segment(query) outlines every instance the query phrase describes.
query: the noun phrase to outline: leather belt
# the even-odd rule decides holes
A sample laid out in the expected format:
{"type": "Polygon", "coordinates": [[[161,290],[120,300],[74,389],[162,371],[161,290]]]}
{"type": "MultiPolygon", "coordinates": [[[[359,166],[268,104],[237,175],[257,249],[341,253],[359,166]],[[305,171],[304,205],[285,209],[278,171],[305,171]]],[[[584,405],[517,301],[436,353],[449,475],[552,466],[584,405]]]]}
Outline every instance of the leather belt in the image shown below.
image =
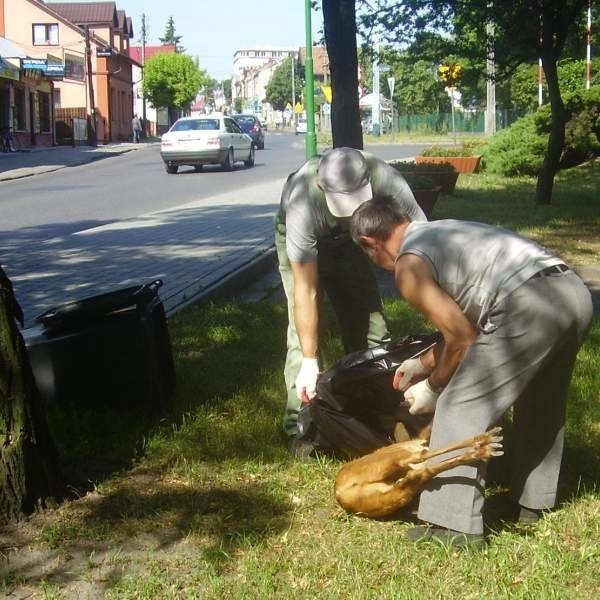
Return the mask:
{"type": "Polygon", "coordinates": [[[569,267],[564,264],[557,264],[559,265],[554,265],[541,270],[532,276],[532,278],[544,277],[555,274],[561,274],[569,271],[569,267]]]}

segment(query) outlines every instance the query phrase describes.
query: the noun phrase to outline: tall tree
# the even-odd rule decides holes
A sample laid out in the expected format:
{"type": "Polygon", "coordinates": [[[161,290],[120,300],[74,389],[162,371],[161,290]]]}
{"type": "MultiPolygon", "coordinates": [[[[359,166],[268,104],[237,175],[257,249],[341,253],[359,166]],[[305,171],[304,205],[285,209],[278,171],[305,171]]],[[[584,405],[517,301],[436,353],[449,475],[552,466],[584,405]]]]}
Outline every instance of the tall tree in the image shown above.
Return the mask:
{"type": "Polygon", "coordinates": [[[274,71],[265,89],[266,100],[272,105],[275,110],[283,110],[289,102],[293,106],[292,97],[292,61],[294,61],[294,82],[296,98],[300,97],[302,82],[301,84],[300,73],[297,62],[294,57],[290,57],[282,62],[274,71]]]}
{"type": "Polygon", "coordinates": [[[171,53],[157,53],[146,64],[144,73],[143,90],[145,96],[155,108],[166,108],[173,107],[181,109],[187,108],[194,99],[209,77],[199,68],[191,57],[183,54],[171,53]]]}
{"type": "Polygon", "coordinates": [[[358,90],[358,72],[356,10],[355,0],[322,0],[325,39],[330,66],[332,91],[331,122],[333,147],[347,146],[359,149],[363,149],[363,139],[360,118],[358,90]]]}
{"type": "Polygon", "coordinates": [[[60,501],[64,496],[65,488],[58,462],[57,453],[50,436],[41,399],[37,390],[23,339],[17,327],[15,319],[23,321],[23,315],[14,295],[11,283],[0,266],[0,521],[14,520],[29,514],[53,501],[60,501]]]}
{"type": "Polygon", "coordinates": [[[160,42],[164,45],[173,45],[176,47],[177,51],[181,53],[185,52],[185,48],[181,46],[180,41],[182,36],[176,35],[175,31],[175,26],[172,14],[169,18],[165,27],[165,32],[163,37],[159,38],[160,42]]]}
{"type": "Polygon", "coordinates": [[[366,0],[361,0],[361,21],[367,29],[385,28],[396,41],[409,41],[422,31],[445,31],[454,35],[462,42],[461,48],[465,54],[473,53],[480,58],[488,41],[493,48],[497,65],[496,77],[500,80],[509,76],[518,65],[534,61],[541,58],[547,84],[552,117],[551,129],[543,163],[538,175],[536,201],[543,204],[551,203],[553,184],[564,145],[566,116],[559,83],[557,66],[567,43],[577,32],[588,0],[517,0],[510,2],[495,0],[406,0],[379,3],[375,12],[366,0]],[[487,23],[493,23],[493,39],[488,39],[486,29],[487,23]]]}

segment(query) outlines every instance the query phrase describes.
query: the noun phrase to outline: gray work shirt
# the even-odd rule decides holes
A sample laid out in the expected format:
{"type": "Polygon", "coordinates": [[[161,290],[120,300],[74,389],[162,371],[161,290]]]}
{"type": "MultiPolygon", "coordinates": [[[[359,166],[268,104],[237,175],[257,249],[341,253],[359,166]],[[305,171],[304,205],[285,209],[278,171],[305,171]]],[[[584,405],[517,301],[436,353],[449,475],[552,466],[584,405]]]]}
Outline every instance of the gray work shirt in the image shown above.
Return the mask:
{"type": "Polygon", "coordinates": [[[470,321],[484,332],[494,331],[495,327],[487,320],[490,309],[542,269],[565,262],[536,243],[511,231],[476,222],[452,220],[441,220],[427,223],[412,223],[407,227],[398,257],[408,253],[418,255],[429,265],[434,279],[456,302],[470,321]]]}
{"type": "MultiPolygon", "coordinates": [[[[286,248],[289,259],[294,262],[310,262],[317,259],[317,243],[319,238],[340,234],[340,222],[328,210],[323,191],[317,185],[317,174],[320,157],[310,159],[297,171],[288,177],[282,192],[280,208],[277,217],[277,222],[286,226],[286,248]]],[[[396,170],[385,162],[371,154],[363,152],[368,165],[368,175],[374,197],[385,194],[394,198],[401,206],[412,221],[427,221],[426,216],[416,202],[413,194],[403,176],[396,170]]]]}

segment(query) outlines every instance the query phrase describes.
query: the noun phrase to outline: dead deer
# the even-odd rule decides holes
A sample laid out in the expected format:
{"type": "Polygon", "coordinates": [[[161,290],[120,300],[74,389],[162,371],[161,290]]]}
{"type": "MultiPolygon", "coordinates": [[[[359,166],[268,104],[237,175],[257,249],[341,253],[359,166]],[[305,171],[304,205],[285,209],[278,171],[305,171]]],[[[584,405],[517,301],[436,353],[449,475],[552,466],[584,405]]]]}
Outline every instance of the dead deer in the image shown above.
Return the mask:
{"type": "Polygon", "coordinates": [[[347,511],[364,517],[375,518],[389,516],[408,504],[422,489],[425,483],[435,475],[459,465],[468,464],[503,454],[501,428],[497,427],[485,433],[434,451],[427,448],[427,439],[415,439],[386,446],[345,464],[339,471],[335,479],[334,492],[337,502],[347,511]],[[426,464],[427,460],[456,450],[464,450],[462,453],[434,464],[426,464]]]}

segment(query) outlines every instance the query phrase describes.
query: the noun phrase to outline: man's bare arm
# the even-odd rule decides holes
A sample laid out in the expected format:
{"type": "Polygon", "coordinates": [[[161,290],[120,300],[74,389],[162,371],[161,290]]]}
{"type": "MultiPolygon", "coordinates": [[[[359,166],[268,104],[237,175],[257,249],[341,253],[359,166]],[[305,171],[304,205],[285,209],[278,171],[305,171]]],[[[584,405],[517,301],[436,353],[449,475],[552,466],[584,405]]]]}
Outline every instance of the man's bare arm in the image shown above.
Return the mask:
{"type": "Polygon", "coordinates": [[[441,389],[447,384],[469,348],[478,336],[478,331],[470,322],[456,303],[433,279],[428,265],[418,255],[406,254],[397,259],[395,271],[396,283],[400,292],[407,302],[419,310],[443,334],[444,344],[436,349],[435,367],[428,379],[433,389],[441,389]]]}
{"type": "Polygon", "coordinates": [[[318,306],[318,274],[317,261],[309,262],[291,262],[294,284],[294,320],[300,343],[303,357],[313,358],[317,356],[318,346],[318,329],[319,325],[318,306]]]}

